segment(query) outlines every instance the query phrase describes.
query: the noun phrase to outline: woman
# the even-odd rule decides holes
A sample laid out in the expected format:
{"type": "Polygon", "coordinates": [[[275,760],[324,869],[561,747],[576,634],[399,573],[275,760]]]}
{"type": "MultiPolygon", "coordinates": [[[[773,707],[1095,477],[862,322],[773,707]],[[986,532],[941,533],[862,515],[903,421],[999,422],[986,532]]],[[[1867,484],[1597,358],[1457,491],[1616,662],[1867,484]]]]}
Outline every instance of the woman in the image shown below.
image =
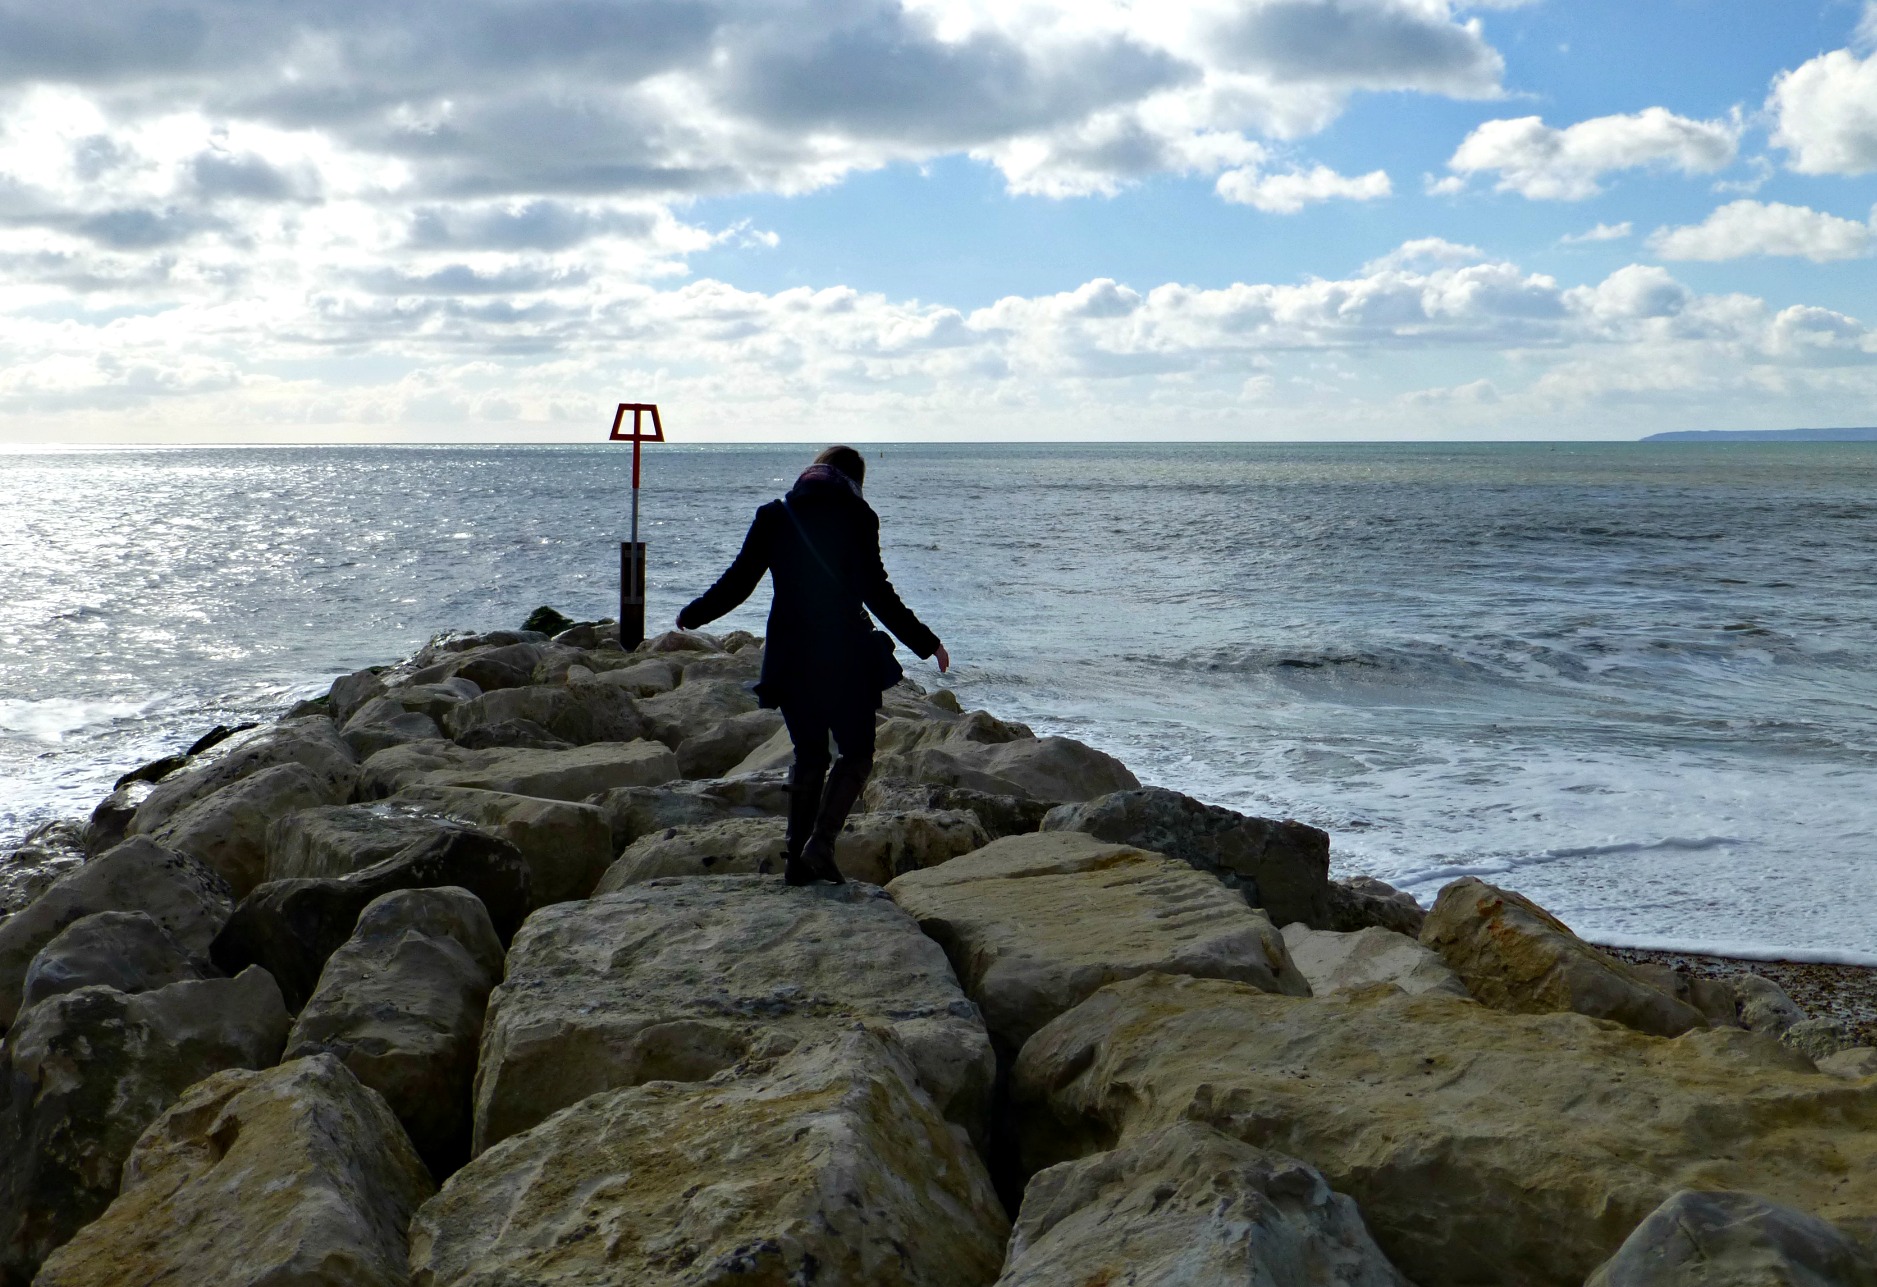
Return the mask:
{"type": "Polygon", "coordinates": [[[790,885],[843,880],[833,856],[834,841],[872,770],[875,714],[898,666],[890,662],[890,643],[873,631],[868,609],[921,659],[936,656],[941,673],[949,669],[949,655],[940,641],[900,600],[882,565],[877,515],[861,496],[866,462],[852,447],[834,446],[821,451],[784,498],[758,509],[738,556],[715,584],[678,614],[680,628],[695,629],[730,612],[752,594],[765,570],[772,575],[773,593],[761,678],[755,689],[763,707],[780,707],[794,747],[784,876],[790,885]],[[830,772],[829,735],[840,753],[830,772]]]}

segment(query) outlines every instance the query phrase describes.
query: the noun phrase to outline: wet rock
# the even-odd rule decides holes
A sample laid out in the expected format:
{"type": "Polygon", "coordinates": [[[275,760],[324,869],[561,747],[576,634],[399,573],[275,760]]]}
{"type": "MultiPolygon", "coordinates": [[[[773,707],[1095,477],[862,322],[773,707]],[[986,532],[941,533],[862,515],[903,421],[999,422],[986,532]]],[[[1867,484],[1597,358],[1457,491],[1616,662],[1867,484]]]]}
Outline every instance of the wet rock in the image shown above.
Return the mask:
{"type": "Polygon", "coordinates": [[[123,842],[138,808],[155,787],[152,783],[137,781],[118,787],[95,807],[86,823],[83,835],[83,848],[87,855],[95,856],[123,842]]]}
{"type": "Polygon", "coordinates": [[[1301,924],[1291,924],[1282,931],[1292,962],[1309,982],[1313,996],[1327,996],[1379,985],[1390,985],[1412,996],[1435,991],[1470,1000],[1465,984],[1435,953],[1405,935],[1373,927],[1352,933],[1312,930],[1301,924]]]}
{"type": "Polygon", "coordinates": [[[1328,882],[1329,838],[1325,832],[1298,822],[1251,817],[1168,790],[1151,788],[1119,792],[1055,809],[1042,821],[1042,831],[1081,831],[1108,843],[1129,845],[1185,861],[1240,890],[1252,905],[1265,909],[1275,925],[1284,926],[1298,921],[1317,929],[1327,925],[1330,913],[1328,882]]]}
{"type": "Polygon", "coordinates": [[[1448,884],[1441,892],[1423,927],[1422,942],[1437,952],[1459,976],[1476,999],[1493,1008],[1518,1013],[1572,1011],[1614,1021],[1654,1035],[1671,1036],[1708,1025],[1699,1011],[1654,987],[1625,964],[1581,941],[1560,921],[1524,897],[1469,877],[1448,884]]]}
{"type": "Polygon", "coordinates": [[[542,910],[531,917],[509,951],[506,979],[491,997],[476,1085],[475,1152],[525,1130],[590,1093],[657,1080],[699,1081],[748,1058],[768,1057],[859,1023],[888,1027],[903,1044],[922,1084],[948,1119],[982,1131],[996,1066],[976,1008],[962,994],[941,951],[880,891],[854,885],[808,890],[745,876],[661,881],[542,910]]]}
{"type": "Polygon", "coordinates": [[[529,868],[532,907],[587,896],[614,859],[611,835],[604,813],[592,805],[493,791],[453,787],[412,787],[392,799],[394,804],[429,815],[471,824],[510,842],[520,853],[529,868]]]}
{"type": "Polygon", "coordinates": [[[340,878],[279,880],[263,884],[240,903],[210,947],[211,960],[229,973],[250,965],[261,965],[275,977],[289,1009],[297,1013],[315,989],[326,961],[352,934],[362,910],[380,896],[403,889],[461,886],[482,900],[500,937],[511,936],[530,907],[529,872],[519,852],[505,841],[470,827],[450,827],[409,845],[391,858],[340,878]]]}
{"type": "Polygon", "coordinates": [[[1179,861],[1127,846],[1105,844],[1077,831],[1005,838],[945,864],[896,878],[886,890],[944,948],[968,994],[981,1006],[990,1032],[1014,1052],[1040,1027],[1108,983],[1151,971],[1239,980],[1269,990],[1307,996],[1310,988],[1289,960],[1283,939],[1266,917],[1213,877],[1179,861]]]}
{"type": "Polygon", "coordinates": [[[788,804],[787,776],[771,774],[736,779],[675,782],[665,786],[618,788],[592,797],[590,802],[600,809],[610,828],[615,853],[621,851],[640,837],[677,827],[699,826],[730,819],[786,815],[788,804]]]}
{"type": "Polygon", "coordinates": [[[523,630],[554,636],[573,627],[575,623],[573,619],[566,616],[550,606],[543,605],[532,611],[523,624],[523,630]]]}
{"type": "Polygon", "coordinates": [[[386,860],[413,843],[449,829],[448,824],[395,802],[379,802],[305,809],[280,817],[270,826],[266,844],[265,879],[271,881],[285,879],[339,877],[386,860]]]}
{"type": "Polygon", "coordinates": [[[1778,1284],[1793,1287],[1877,1287],[1877,1259],[1840,1230],[1805,1212],[1778,1205],[1753,1193],[1680,1191],[1670,1197],[1635,1229],[1616,1254],[1592,1274],[1584,1287],[1756,1287],[1778,1284]]]}
{"type": "Polygon", "coordinates": [[[1413,997],[1382,989],[1302,1001],[1223,981],[1152,975],[1111,985],[1034,1035],[1017,1060],[1011,1086],[1031,1166],[1080,1156],[1181,1120],[1202,1121],[1249,1143],[1297,1156],[1358,1202],[1378,1246],[1419,1287],[1497,1283],[1576,1287],[1652,1209],[1696,1176],[1704,1187],[1745,1189],[1847,1226],[1877,1217],[1877,1087],[1833,1081],[1772,1040],[1735,1029],[1700,1029],[1670,1041],[1573,1013],[1511,1014],[1434,993],[1413,997]]]}
{"type": "Polygon", "coordinates": [[[894,778],[883,778],[876,774],[869,782],[862,796],[862,807],[870,811],[963,810],[975,814],[990,840],[1038,831],[1048,813],[1055,807],[1048,802],[1020,796],[994,795],[965,788],[949,787],[894,778]]]}
{"type": "Polygon", "coordinates": [[[457,1172],[412,1223],[410,1264],[417,1287],[506,1282],[538,1284],[631,1283],[637,1287],[732,1282],[768,1287],[808,1283],[903,1287],[981,1287],[997,1273],[1008,1225],[979,1159],[915,1085],[913,1068],[887,1040],[858,1030],[802,1046],[769,1066],[692,1082],[667,1081],[593,1095],[526,1132],[508,1138],[457,1172]]]}
{"type": "Polygon", "coordinates": [[[1745,974],[1731,980],[1738,1002],[1738,1015],[1741,1026],[1753,1031],[1777,1037],[1806,1020],[1806,1014],[1776,982],[1761,975],[1745,974]]]}
{"type": "Polygon", "coordinates": [[[0,920],[29,905],[43,894],[62,876],[83,864],[87,856],[87,829],[83,824],[61,821],[43,825],[28,833],[20,846],[0,858],[0,920]]]}
{"type": "Polygon", "coordinates": [[[127,834],[152,834],[190,806],[255,773],[282,765],[298,764],[322,784],[332,800],[345,800],[357,777],[357,758],[331,720],[317,716],[279,722],[229,738],[196,758],[189,767],[170,776],[157,785],[137,810],[127,834]]]}
{"type": "Polygon", "coordinates": [[[1321,1174],[1300,1161],[1248,1145],[1200,1123],[1184,1122],[1150,1132],[1118,1149],[1049,1168],[1029,1181],[997,1287],[1052,1287],[1121,1282],[1146,1287],[1239,1283],[1294,1287],[1411,1287],[1376,1247],[1353,1200],[1332,1190],[1321,1174]]]}
{"type": "Polygon", "coordinates": [[[645,735],[645,722],[640,716],[634,698],[619,686],[587,682],[561,685],[531,685],[490,692],[454,707],[442,720],[447,734],[460,742],[474,730],[508,724],[531,724],[545,730],[553,737],[576,746],[604,742],[631,742],[645,735]]]}
{"type": "Polygon", "coordinates": [[[190,1086],[223,1069],[268,1067],[277,1060],[289,1023],[278,990],[264,970],[250,970],[233,979],[188,980],[134,995],[95,986],[52,997],[29,1010],[9,1035],[4,1103],[0,1103],[0,1281],[27,1283],[43,1258],[103,1212],[118,1190],[120,1169],[140,1133],[190,1086]]]}
{"type": "Polygon", "coordinates": [[[714,778],[739,764],[754,750],[784,728],[781,712],[773,710],[754,710],[715,722],[679,742],[674,750],[681,773],[688,778],[714,778]]]}
{"type": "Polygon", "coordinates": [[[130,1284],[187,1283],[194,1287],[405,1287],[407,1227],[414,1211],[435,1189],[383,1101],[362,1087],[334,1058],[314,1056],[262,1071],[223,1071],[196,1084],[143,1134],[125,1165],[123,1190],[106,1212],[50,1258],[35,1282],[43,1287],[126,1287],[130,1284]]]}
{"type": "Polygon", "coordinates": [[[1355,932],[1371,926],[1419,938],[1427,915],[1412,895],[1372,877],[1358,876],[1347,880],[1329,882],[1329,920],[1321,927],[1339,932],[1355,932]]]}
{"type": "Polygon", "coordinates": [[[392,746],[441,738],[442,733],[437,721],[428,714],[409,710],[388,695],[366,702],[343,726],[341,736],[362,759],[392,746]]]}
{"type": "MultiPolygon", "coordinates": [[[[784,866],[786,822],[780,817],[752,817],[674,828],[644,836],[630,844],[607,871],[593,892],[606,893],[667,876],[751,874],[780,875],[784,866]]],[[[968,813],[907,812],[851,815],[836,840],[835,859],[846,878],[881,885],[904,873],[934,866],[989,843],[974,815],[968,813]]]]}
{"type": "Polygon", "coordinates": [[[267,837],[272,823],[294,811],[339,803],[348,793],[330,778],[318,776],[296,763],[261,769],[184,808],[149,834],[156,843],[199,858],[226,880],[237,896],[243,895],[265,878],[267,837]]]}
{"type": "Polygon", "coordinates": [[[126,842],[63,875],[31,905],[0,922],[0,1024],[11,1025],[18,1013],[25,977],[34,957],[66,927],[91,914],[108,911],[144,911],[194,956],[206,955],[209,943],[233,910],[233,898],[225,882],[197,859],[160,847],[144,837],[126,842]]]}
{"type": "MultiPolygon", "coordinates": [[[[153,785],[188,763],[189,754],[178,753],[160,757],[136,767],[121,775],[114,783],[114,790],[121,789],[132,784],[141,782],[153,785]]],[[[226,740],[225,736],[216,741],[226,740]]],[[[218,731],[224,727],[218,725],[218,731]]]]}
{"type": "Polygon", "coordinates": [[[640,701],[639,709],[645,721],[647,735],[671,748],[725,720],[758,710],[758,698],[742,684],[728,679],[695,683],[685,682],[669,692],[640,701]]]}
{"type": "Polygon", "coordinates": [[[85,916],[65,928],[36,954],[24,978],[21,1005],[22,1011],[50,997],[93,985],[105,985],[125,993],[145,992],[176,982],[210,976],[206,961],[195,957],[147,913],[108,911],[85,916]]]}
{"type": "Polygon", "coordinates": [[[477,1050],[488,994],[503,972],[503,949],[481,901],[461,888],[443,887],[391,892],[372,901],[361,914],[351,937],[327,960],[318,985],[292,1028],[284,1057],[290,1060],[326,1051],[342,1061],[361,1082],[383,1096],[421,1155],[436,1174],[446,1174],[467,1159],[477,1050]]]}

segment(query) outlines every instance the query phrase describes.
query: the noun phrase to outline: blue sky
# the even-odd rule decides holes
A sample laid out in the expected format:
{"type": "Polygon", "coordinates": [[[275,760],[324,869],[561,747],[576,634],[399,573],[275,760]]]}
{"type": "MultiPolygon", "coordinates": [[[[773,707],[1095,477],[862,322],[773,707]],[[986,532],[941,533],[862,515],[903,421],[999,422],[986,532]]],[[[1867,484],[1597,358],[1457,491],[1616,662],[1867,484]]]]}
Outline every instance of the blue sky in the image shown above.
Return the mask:
{"type": "Polygon", "coordinates": [[[1493,0],[1078,0],[467,0],[459,5],[263,0],[80,0],[58,7],[0,2],[0,441],[544,440],[592,437],[618,399],[656,398],[678,434],[699,439],[803,437],[802,424],[848,438],[1620,438],[1660,429],[1877,423],[1877,5],[1839,0],[1493,0]]]}

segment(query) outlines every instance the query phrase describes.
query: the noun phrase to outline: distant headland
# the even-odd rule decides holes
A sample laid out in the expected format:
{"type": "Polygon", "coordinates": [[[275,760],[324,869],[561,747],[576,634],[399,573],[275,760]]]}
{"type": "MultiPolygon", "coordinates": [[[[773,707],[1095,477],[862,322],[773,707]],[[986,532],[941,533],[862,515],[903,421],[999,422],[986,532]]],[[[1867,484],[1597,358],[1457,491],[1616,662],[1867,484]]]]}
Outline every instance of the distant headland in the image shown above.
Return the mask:
{"type": "Polygon", "coordinates": [[[1641,442],[1734,441],[1781,441],[1854,442],[1877,441],[1877,427],[1842,427],[1838,428],[1807,428],[1776,430],[1701,430],[1664,432],[1643,436],[1641,442]]]}

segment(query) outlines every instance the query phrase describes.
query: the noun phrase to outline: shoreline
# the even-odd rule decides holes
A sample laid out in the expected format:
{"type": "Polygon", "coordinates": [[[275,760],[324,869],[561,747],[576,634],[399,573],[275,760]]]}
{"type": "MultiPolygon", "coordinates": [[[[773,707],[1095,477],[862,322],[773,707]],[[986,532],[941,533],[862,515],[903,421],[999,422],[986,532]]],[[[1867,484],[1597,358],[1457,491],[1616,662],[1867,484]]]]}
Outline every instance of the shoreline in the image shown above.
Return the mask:
{"type": "Polygon", "coordinates": [[[1602,946],[1604,952],[1628,963],[1665,966],[1696,977],[1724,980],[1754,973],[1779,985],[1811,1018],[1836,1020],[1853,1030],[1865,1045],[1877,1045],[1877,965],[1826,963],[1784,959],[1747,958],[1673,950],[1602,946]]]}

